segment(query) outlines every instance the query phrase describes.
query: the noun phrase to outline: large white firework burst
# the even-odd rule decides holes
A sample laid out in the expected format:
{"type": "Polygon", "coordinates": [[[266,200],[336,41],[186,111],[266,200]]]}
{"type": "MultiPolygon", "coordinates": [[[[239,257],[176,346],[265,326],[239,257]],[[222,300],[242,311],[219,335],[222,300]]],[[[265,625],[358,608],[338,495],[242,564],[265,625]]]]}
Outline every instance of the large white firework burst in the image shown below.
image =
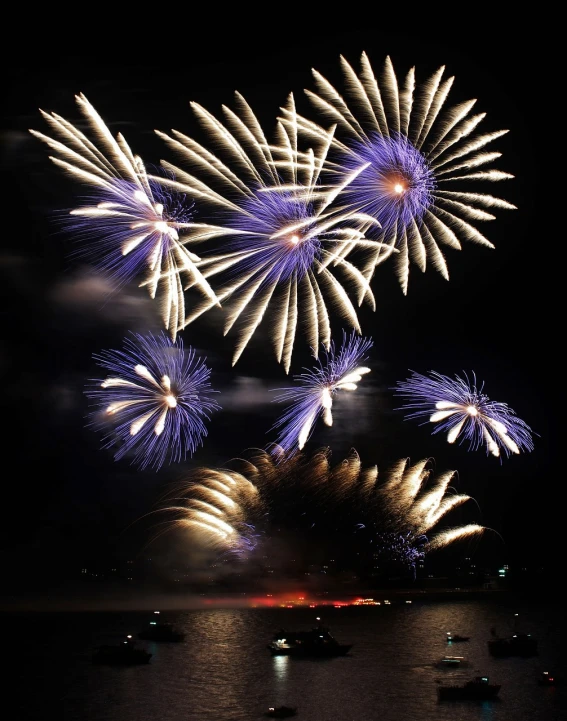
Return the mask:
{"type": "MultiPolygon", "coordinates": [[[[77,254],[88,258],[114,281],[123,282],[137,279],[148,288],[151,298],[158,296],[162,318],[173,339],[185,316],[184,288],[194,285],[213,303],[218,303],[218,299],[196,265],[199,258],[185,247],[181,236],[191,227],[191,204],[184,197],[165,192],[157,180],[149,177],[142,159],[133,153],[121,133],[115,139],[100,116],[84,95],[79,94],[76,101],[94,136],[94,142],[76,127],[58,115],[40,112],[60,139],[52,138],[34,130],[29,131],[58,154],[50,159],[58,166],[89,187],[92,203],[70,211],[75,221],[67,223],[79,242],[77,254]]],[[[193,232],[192,241],[198,240],[198,233],[193,232]]],[[[199,228],[209,236],[210,229],[199,228]]]]}
{"type": "MultiPolygon", "coordinates": [[[[514,205],[488,194],[468,191],[470,182],[504,180],[514,176],[488,167],[502,153],[485,151],[486,146],[509,131],[475,132],[487,113],[472,114],[476,99],[449,106],[446,102],[455,77],[444,77],[445,67],[440,67],[421,86],[416,86],[414,67],[410,69],[403,81],[399,83],[390,58],[386,58],[379,80],[375,75],[367,54],[362,52],[359,73],[341,56],[340,60],[344,79],[344,96],[317,71],[313,70],[316,91],[305,91],[321,116],[338,127],[331,144],[327,167],[338,180],[349,175],[354,167],[366,166],[345,191],[344,197],[355,208],[371,215],[382,224],[382,239],[388,247],[396,247],[397,273],[403,292],[407,293],[410,261],[424,271],[428,262],[448,280],[449,273],[441,245],[460,250],[462,239],[491,248],[495,246],[472,224],[494,219],[490,209],[515,209],[514,205]]],[[[324,141],[326,136],[319,124],[304,118],[301,126],[310,136],[324,141]]]]}
{"type": "MultiPolygon", "coordinates": [[[[209,207],[217,224],[224,229],[217,234],[226,238],[222,252],[218,253],[218,239],[210,255],[203,254],[198,266],[206,279],[219,275],[218,295],[226,311],[225,336],[239,320],[239,335],[232,361],[236,363],[267,311],[271,311],[271,332],[277,358],[288,373],[297,327],[301,322],[309,344],[317,352],[321,344],[328,349],[331,340],[330,317],[327,302],[356,332],[361,333],[355,307],[344,284],[348,284],[358,306],[364,301],[376,308],[369,283],[378,256],[386,258],[391,248],[380,255],[381,241],[366,239],[365,232],[378,229],[378,221],[369,215],[344,208],[338,197],[363,169],[365,164],[353,168],[335,183],[328,185],[321,184],[320,176],[333,136],[332,131],[326,132],[316,151],[299,149],[297,116],[293,95],[288,96],[284,121],[277,122],[275,143],[269,143],[255,114],[242,96],[236,92],[236,112],[223,105],[224,123],[193,101],[191,107],[215,146],[218,156],[193,139],[177,131],[157,134],[182,156],[191,173],[164,161],[164,166],[176,179],[164,181],[167,186],[188,194],[198,203],[209,207]]],[[[185,319],[185,326],[213,306],[213,301],[206,299],[185,319]]]]}

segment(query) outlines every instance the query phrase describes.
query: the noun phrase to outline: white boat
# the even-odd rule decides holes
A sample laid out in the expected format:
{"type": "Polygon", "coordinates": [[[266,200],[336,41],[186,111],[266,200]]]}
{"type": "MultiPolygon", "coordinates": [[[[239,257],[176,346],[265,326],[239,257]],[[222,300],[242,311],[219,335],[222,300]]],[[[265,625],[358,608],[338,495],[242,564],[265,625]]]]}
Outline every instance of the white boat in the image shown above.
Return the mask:
{"type": "Polygon", "coordinates": [[[453,669],[458,668],[467,667],[468,663],[464,657],[460,656],[455,656],[445,655],[436,662],[435,665],[438,668],[449,668],[453,669]]]}

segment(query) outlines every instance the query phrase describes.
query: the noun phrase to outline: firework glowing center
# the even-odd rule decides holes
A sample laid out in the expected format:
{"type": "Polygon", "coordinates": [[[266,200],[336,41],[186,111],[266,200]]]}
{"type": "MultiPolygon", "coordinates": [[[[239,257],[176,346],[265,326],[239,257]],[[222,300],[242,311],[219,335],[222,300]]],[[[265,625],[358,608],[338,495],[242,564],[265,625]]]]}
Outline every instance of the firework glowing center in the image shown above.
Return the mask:
{"type": "MultiPolygon", "coordinates": [[[[144,366],[139,364],[134,367],[135,373],[149,382],[159,390],[156,394],[158,402],[158,409],[164,406],[160,415],[154,426],[154,433],[159,436],[163,432],[165,425],[165,420],[168,410],[176,408],[178,404],[176,396],[171,392],[171,382],[169,376],[165,375],[161,378],[161,384],[157,382],[148,369],[144,366]]],[[[159,411],[155,410],[144,415],[133,422],[130,427],[130,436],[136,436],[149,419],[159,411]]],[[[130,386],[135,389],[137,384],[118,378],[110,378],[101,383],[101,388],[107,388],[115,386],[130,386]]],[[[114,403],[108,406],[106,410],[106,414],[113,415],[122,410],[126,404],[130,405],[136,401],[126,401],[122,403],[114,403]]]]}
{"type": "Polygon", "coordinates": [[[504,403],[491,401],[482,391],[483,386],[477,388],[473,373],[473,381],[457,376],[453,379],[433,371],[427,376],[413,372],[410,378],[397,384],[397,394],[407,397],[410,402],[404,405],[403,409],[414,409],[406,418],[428,418],[429,422],[439,424],[434,433],[447,430],[447,442],[453,444],[459,436],[469,441],[470,448],[474,450],[483,445],[494,457],[499,457],[502,449],[508,456],[510,453],[519,454],[521,450],[533,451],[533,444],[530,427],[516,416],[515,412],[504,403]],[[453,400],[436,400],[436,396],[447,396],[453,400]]]}

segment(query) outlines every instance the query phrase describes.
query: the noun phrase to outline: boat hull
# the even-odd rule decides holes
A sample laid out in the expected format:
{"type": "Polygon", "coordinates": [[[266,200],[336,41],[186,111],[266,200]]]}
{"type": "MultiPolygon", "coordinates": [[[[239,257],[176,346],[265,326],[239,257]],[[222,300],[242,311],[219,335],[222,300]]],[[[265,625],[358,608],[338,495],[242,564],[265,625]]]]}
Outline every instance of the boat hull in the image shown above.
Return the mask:
{"type": "Polygon", "coordinates": [[[440,687],[438,690],[438,696],[439,700],[491,700],[497,698],[501,687],[500,685],[491,685],[478,690],[476,689],[467,689],[460,687],[440,687]]]}
{"type": "Polygon", "coordinates": [[[496,640],[494,641],[489,641],[488,644],[490,654],[495,657],[505,657],[516,656],[527,657],[537,655],[538,651],[538,646],[537,641],[527,641],[519,643],[514,643],[513,641],[503,640],[496,640]]]}
{"type": "Polygon", "coordinates": [[[291,646],[287,648],[276,647],[269,644],[268,648],[273,656],[286,656],[309,657],[334,657],[346,655],[352,647],[352,645],[339,644],[330,648],[320,647],[321,648],[314,647],[306,648],[299,646],[291,646]]]}

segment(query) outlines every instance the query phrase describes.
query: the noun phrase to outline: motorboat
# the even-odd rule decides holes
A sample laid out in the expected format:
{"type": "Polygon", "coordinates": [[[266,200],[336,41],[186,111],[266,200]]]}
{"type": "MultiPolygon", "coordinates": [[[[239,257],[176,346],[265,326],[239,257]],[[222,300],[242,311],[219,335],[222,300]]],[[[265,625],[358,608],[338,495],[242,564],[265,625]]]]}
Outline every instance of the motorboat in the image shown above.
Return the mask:
{"type": "Polygon", "coordinates": [[[447,635],[447,642],[451,643],[456,642],[466,642],[470,640],[470,636],[465,636],[458,634],[454,634],[450,632],[447,632],[446,637],[447,635]]]}
{"type": "Polygon", "coordinates": [[[276,633],[267,647],[274,656],[282,655],[308,657],[333,657],[346,655],[351,649],[353,644],[341,644],[333,637],[328,628],[320,624],[308,631],[297,631],[282,629],[276,633]]]}
{"type": "Polygon", "coordinates": [[[272,718],[280,718],[278,719],[288,718],[297,715],[297,707],[292,707],[283,705],[278,707],[270,707],[265,713],[266,716],[272,718]]]}
{"type": "Polygon", "coordinates": [[[150,661],[152,654],[144,649],[136,647],[132,640],[132,636],[128,635],[122,643],[114,645],[101,645],[95,651],[92,658],[92,663],[100,665],[131,665],[146,664],[150,661]]]}
{"type": "Polygon", "coordinates": [[[438,688],[438,698],[440,701],[447,700],[491,700],[497,698],[501,688],[501,684],[491,684],[488,676],[477,676],[463,684],[441,685],[438,688]]]}
{"type": "Polygon", "coordinates": [[[158,619],[160,612],[154,610],[154,619],[149,622],[146,628],[138,633],[138,638],[145,640],[163,642],[179,642],[184,640],[185,634],[174,627],[173,624],[166,622],[160,622],[158,619]]]}
{"type": "Polygon", "coordinates": [[[563,680],[559,678],[554,674],[548,671],[544,671],[538,676],[537,681],[540,686],[547,686],[554,687],[559,685],[563,685],[563,680]]]}
{"type": "Polygon", "coordinates": [[[446,668],[455,669],[462,668],[468,666],[468,663],[463,656],[449,656],[445,655],[434,664],[438,668],[446,668]]]}
{"type": "Polygon", "coordinates": [[[507,637],[496,637],[489,640],[488,645],[489,651],[491,655],[497,657],[520,656],[526,657],[537,655],[538,651],[538,641],[529,634],[523,633],[517,633],[507,637]]]}

